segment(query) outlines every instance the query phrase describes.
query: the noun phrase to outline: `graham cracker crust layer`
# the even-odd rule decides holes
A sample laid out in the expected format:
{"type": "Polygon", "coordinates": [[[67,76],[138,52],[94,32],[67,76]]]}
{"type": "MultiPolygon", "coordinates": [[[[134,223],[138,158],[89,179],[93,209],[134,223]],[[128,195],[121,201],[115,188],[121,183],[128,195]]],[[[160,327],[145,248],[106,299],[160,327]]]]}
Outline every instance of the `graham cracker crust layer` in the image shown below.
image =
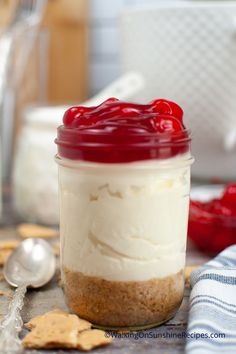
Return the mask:
{"type": "Polygon", "coordinates": [[[80,316],[96,325],[109,328],[114,327],[143,327],[162,323],[174,316],[182,301],[184,289],[184,279],[182,271],[167,277],[145,281],[110,281],[97,277],[86,276],[79,272],[74,272],[64,268],[63,271],[63,286],[67,302],[72,311],[80,316]]]}

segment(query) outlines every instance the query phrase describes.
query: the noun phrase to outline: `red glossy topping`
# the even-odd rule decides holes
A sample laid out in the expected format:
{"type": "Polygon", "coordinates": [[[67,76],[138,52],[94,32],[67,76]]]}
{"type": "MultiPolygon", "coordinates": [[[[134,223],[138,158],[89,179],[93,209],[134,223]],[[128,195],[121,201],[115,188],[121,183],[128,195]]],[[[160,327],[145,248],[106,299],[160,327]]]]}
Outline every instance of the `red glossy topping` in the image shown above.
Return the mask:
{"type": "Polygon", "coordinates": [[[230,183],[225,189],[220,198],[215,198],[207,202],[192,201],[191,199],[190,206],[189,225],[188,232],[189,236],[201,249],[211,253],[216,253],[231,245],[236,243],[236,183],[230,183]]]}
{"type": "Polygon", "coordinates": [[[183,121],[183,111],[177,104],[163,99],[157,99],[147,104],[138,104],[123,102],[115,98],[110,98],[98,106],[92,107],[72,107],[65,112],[63,119],[63,125],[58,128],[58,135],[56,140],[59,156],[71,159],[76,159],[99,162],[115,163],[126,162],[150,159],[159,159],[168,158],[188,151],[190,142],[189,132],[185,128],[183,121]]]}
{"type": "Polygon", "coordinates": [[[224,193],[222,197],[222,202],[227,205],[234,209],[236,209],[236,183],[230,183],[225,189],[224,193]]]}

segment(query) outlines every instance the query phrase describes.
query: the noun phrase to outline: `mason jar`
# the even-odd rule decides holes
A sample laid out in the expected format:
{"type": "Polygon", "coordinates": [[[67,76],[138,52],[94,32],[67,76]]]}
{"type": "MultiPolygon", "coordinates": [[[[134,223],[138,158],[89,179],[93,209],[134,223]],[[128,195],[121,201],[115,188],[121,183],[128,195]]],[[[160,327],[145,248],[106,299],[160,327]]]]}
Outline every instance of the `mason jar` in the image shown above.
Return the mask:
{"type": "Polygon", "coordinates": [[[71,310],[83,318],[88,320],[98,327],[109,329],[127,328],[132,329],[142,329],[156,326],[172,318],[182,302],[184,289],[184,273],[190,185],[190,166],[193,160],[189,149],[190,139],[189,132],[185,129],[181,132],[163,133],[162,137],[147,133],[137,133],[135,137],[110,138],[110,131],[88,131],[64,125],[59,127],[57,139],[58,149],[56,159],[59,168],[61,259],[62,281],[66,300],[71,310]]]}
{"type": "Polygon", "coordinates": [[[49,225],[58,225],[59,221],[58,198],[58,182],[57,169],[52,157],[56,152],[55,144],[53,142],[55,135],[55,130],[59,123],[65,107],[42,107],[41,106],[28,108],[24,113],[23,120],[23,125],[18,137],[14,160],[12,182],[14,210],[19,218],[24,221],[49,225]]]}

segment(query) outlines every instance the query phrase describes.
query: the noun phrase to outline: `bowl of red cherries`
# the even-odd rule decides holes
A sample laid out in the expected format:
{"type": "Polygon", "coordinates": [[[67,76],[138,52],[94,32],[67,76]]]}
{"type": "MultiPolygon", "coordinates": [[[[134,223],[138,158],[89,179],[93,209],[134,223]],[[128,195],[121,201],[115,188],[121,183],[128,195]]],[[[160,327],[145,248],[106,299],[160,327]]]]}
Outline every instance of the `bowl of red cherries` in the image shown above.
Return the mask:
{"type": "Polygon", "coordinates": [[[223,185],[214,185],[198,187],[193,187],[191,194],[188,229],[188,236],[195,244],[198,248],[210,254],[215,254],[221,251],[225,248],[236,243],[236,183],[231,183],[225,186],[223,185]]]}

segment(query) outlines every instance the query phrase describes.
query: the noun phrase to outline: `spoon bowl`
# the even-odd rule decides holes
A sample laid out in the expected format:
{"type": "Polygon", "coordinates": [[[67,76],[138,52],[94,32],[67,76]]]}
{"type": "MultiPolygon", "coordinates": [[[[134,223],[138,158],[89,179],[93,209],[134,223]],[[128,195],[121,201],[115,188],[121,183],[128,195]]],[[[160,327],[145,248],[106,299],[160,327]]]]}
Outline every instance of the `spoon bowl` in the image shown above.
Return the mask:
{"type": "Polygon", "coordinates": [[[42,239],[32,238],[23,241],[11,254],[6,261],[3,272],[6,280],[9,284],[17,288],[9,305],[9,309],[7,313],[3,318],[0,324],[0,353],[12,354],[13,353],[21,353],[23,350],[21,341],[18,336],[18,334],[21,330],[23,323],[20,312],[24,304],[24,297],[28,287],[36,288],[45,285],[54,275],[56,267],[56,263],[52,248],[49,243],[42,239]]]}
{"type": "Polygon", "coordinates": [[[7,260],[5,264],[3,272],[5,278],[10,285],[17,287],[24,285],[35,288],[40,287],[48,283],[55,273],[56,263],[52,248],[46,240],[35,238],[36,239],[30,238],[23,241],[11,254],[7,260]]]}

